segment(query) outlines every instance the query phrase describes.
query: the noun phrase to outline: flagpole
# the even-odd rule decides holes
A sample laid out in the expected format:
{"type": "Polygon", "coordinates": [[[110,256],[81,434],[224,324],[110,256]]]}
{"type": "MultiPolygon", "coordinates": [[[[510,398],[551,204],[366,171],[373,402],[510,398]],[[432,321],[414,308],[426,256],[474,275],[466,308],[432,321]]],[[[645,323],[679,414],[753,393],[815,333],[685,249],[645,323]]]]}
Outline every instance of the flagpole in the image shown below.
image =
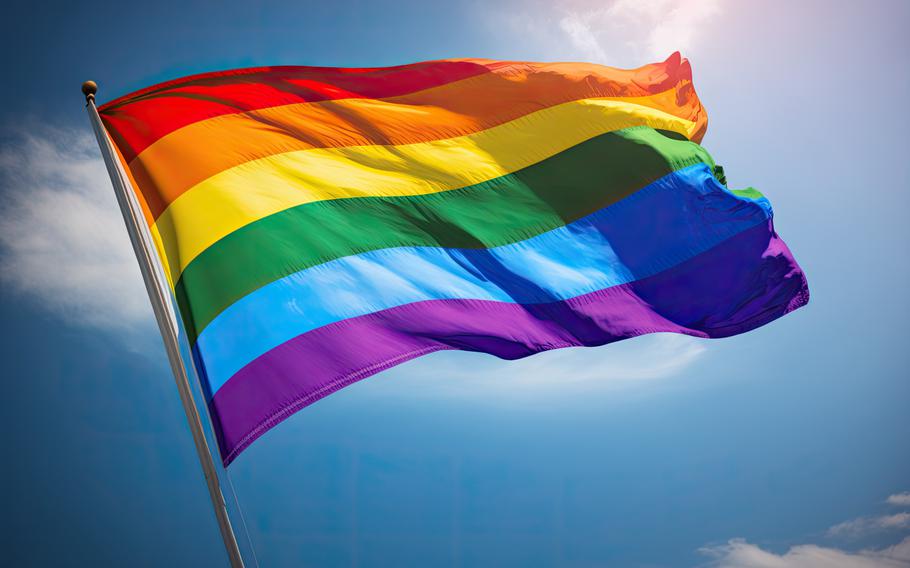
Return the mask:
{"type": "Polygon", "coordinates": [[[202,421],[194,400],[186,367],[180,352],[177,323],[169,309],[169,293],[158,270],[151,252],[151,241],[144,224],[139,222],[142,217],[142,212],[136,198],[129,189],[130,183],[101,120],[95,104],[96,84],[87,80],[82,86],[82,91],[85,96],[87,113],[107,168],[114,190],[142,275],[158,325],[203,471],[218,524],[232,568],[243,568],[244,565],[237,539],[233,530],[222,491],[216,465],[205,437],[202,421]]]}

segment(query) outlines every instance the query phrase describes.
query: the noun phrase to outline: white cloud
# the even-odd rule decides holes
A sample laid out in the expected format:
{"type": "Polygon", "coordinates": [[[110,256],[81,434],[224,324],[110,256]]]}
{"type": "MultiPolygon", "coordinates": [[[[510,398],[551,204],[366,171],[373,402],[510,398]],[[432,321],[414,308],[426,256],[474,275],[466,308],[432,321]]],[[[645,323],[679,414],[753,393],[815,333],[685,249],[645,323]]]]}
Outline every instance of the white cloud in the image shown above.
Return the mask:
{"type": "Polygon", "coordinates": [[[849,521],[838,524],[829,528],[827,532],[828,536],[853,538],[881,531],[910,528],[910,513],[903,512],[898,514],[869,517],[862,517],[849,521]]]}
{"type": "Polygon", "coordinates": [[[367,381],[361,388],[382,396],[389,395],[400,396],[404,393],[420,396],[456,396],[494,400],[522,400],[542,396],[547,400],[558,393],[623,387],[677,375],[696,362],[706,351],[705,340],[671,334],[653,334],[598,348],[573,348],[550,351],[515,361],[503,361],[487,355],[460,353],[440,353],[411,362],[395,371],[393,381],[367,381]],[[472,369],[471,373],[465,374],[464,368],[472,369]]]}
{"type": "Polygon", "coordinates": [[[35,132],[16,131],[0,147],[0,179],[5,186],[6,201],[0,208],[0,278],[5,285],[38,302],[47,309],[76,325],[118,332],[136,331],[140,324],[150,324],[152,314],[137,265],[104,166],[93,138],[87,133],[51,129],[35,132]]]}
{"type": "MultiPolygon", "coordinates": [[[[730,540],[724,545],[703,547],[700,552],[714,558],[707,566],[723,568],[837,568],[910,567],[910,537],[906,537],[897,544],[881,549],[866,549],[854,552],[811,544],[804,544],[791,547],[787,552],[781,555],[763,549],[740,538],[730,540]]],[[[827,537],[852,539],[884,532],[910,529],[910,513],[902,512],[898,514],[862,517],[832,526],[826,533],[827,537]]],[[[910,493],[893,494],[886,500],[889,504],[906,505],[910,493]]]]}
{"type": "Polygon", "coordinates": [[[564,10],[560,25],[577,51],[586,58],[594,61],[616,65],[620,59],[638,59],[645,58],[662,59],[677,50],[689,55],[697,43],[697,38],[704,35],[705,27],[720,11],[721,0],[617,0],[604,8],[585,10],[564,10]]]}
{"type": "Polygon", "coordinates": [[[528,384],[535,383],[555,384],[561,387],[571,384],[607,379],[644,380],[662,378],[675,374],[695,361],[706,349],[704,341],[681,335],[657,334],[606,347],[600,350],[582,349],[559,350],[539,355],[512,363],[514,369],[510,374],[512,379],[528,384]]]}
{"type": "Polygon", "coordinates": [[[590,16],[577,13],[570,13],[560,20],[560,27],[569,37],[574,46],[582,53],[592,60],[602,62],[607,60],[607,55],[592,31],[591,27],[590,16]]]}
{"type": "Polygon", "coordinates": [[[779,555],[765,550],[742,539],[734,539],[723,545],[703,548],[699,551],[714,558],[708,565],[717,568],[893,568],[910,566],[910,536],[895,545],[884,549],[853,552],[813,545],[800,545],[790,548],[786,553],[779,555]]]}
{"type": "Polygon", "coordinates": [[[901,492],[903,493],[894,494],[889,496],[886,501],[888,504],[898,506],[910,506],[910,492],[901,492]]]}

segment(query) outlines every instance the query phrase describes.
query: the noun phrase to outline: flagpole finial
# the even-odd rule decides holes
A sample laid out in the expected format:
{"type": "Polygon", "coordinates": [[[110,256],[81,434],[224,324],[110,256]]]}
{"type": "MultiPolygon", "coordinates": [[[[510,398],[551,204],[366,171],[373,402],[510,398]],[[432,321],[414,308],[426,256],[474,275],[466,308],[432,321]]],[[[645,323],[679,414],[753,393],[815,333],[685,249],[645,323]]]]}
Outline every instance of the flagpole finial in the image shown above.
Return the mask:
{"type": "Polygon", "coordinates": [[[86,99],[86,103],[93,102],[98,89],[97,84],[93,81],[90,80],[83,83],[81,89],[86,99]]]}

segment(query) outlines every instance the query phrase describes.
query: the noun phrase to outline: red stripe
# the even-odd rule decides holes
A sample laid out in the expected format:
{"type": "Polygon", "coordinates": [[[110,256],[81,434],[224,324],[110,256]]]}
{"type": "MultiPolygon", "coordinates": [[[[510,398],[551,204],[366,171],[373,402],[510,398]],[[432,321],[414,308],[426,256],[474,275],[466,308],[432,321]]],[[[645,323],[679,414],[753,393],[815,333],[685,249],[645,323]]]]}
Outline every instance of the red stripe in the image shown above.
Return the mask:
{"type": "MultiPolygon", "coordinates": [[[[100,113],[107,129],[128,163],[156,140],[186,125],[218,116],[289,104],[351,98],[384,98],[400,96],[491,72],[508,76],[511,70],[536,64],[520,62],[480,60],[439,60],[394,67],[366,68],[299,67],[295,66],[265,67],[215,72],[191,76],[159,84],[119,98],[100,107],[100,113]]],[[[688,62],[675,52],[666,61],[631,70],[612,69],[617,82],[637,87],[641,95],[654,94],[672,88],[683,75],[692,77],[688,62]]]]}
{"type": "Polygon", "coordinates": [[[472,61],[433,61],[397,67],[356,69],[317,67],[269,67],[202,74],[172,81],[144,89],[101,106],[99,110],[108,131],[128,162],[156,140],[186,125],[217,116],[288,104],[347,98],[382,98],[402,95],[489,72],[488,66],[472,61]]]}

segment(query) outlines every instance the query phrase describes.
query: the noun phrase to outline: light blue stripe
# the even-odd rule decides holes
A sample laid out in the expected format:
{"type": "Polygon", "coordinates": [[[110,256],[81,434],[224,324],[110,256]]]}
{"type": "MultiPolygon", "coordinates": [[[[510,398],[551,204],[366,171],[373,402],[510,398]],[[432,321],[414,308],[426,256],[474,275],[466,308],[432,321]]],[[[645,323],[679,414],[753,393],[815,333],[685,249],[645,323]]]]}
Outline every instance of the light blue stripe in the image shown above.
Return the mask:
{"type": "MultiPolygon", "coordinates": [[[[231,305],[206,327],[196,343],[212,393],[249,362],[273,348],[305,332],[341,320],[413,302],[457,298],[490,300],[514,303],[540,303],[562,300],[647,277],[688,259],[738,233],[768,219],[770,211],[767,201],[736,197],[717,182],[706,165],[698,164],[668,175],[615,204],[568,225],[519,242],[489,249],[450,249],[434,247],[407,247],[383,249],[337,259],[296,273],[266,285],[231,305]]],[[[495,211],[489,221],[495,224],[495,211]]]]}

